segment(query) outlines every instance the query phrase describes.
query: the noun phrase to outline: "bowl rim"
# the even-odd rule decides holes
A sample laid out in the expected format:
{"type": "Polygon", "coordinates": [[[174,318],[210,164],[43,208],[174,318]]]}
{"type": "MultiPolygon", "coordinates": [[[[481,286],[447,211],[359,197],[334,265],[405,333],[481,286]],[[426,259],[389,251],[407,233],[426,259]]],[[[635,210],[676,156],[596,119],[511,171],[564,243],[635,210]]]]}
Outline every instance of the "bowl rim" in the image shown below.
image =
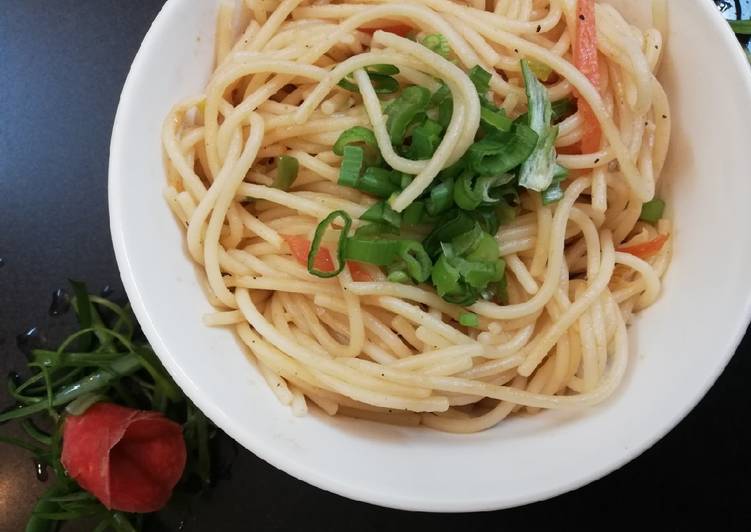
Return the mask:
{"type": "MultiPolygon", "coordinates": [[[[579,488],[603,477],[636,458],[676,427],[704,397],[728,364],[743,339],[751,319],[751,292],[747,294],[743,313],[738,315],[735,335],[729,338],[718,353],[713,371],[706,373],[703,383],[697,387],[693,396],[675,415],[662,420],[661,426],[615,459],[557,486],[536,491],[534,495],[498,498],[491,495],[470,504],[463,502],[438,506],[422,498],[409,498],[373,490],[362,483],[343,482],[308,465],[302,459],[276,450],[265,436],[233,426],[233,420],[220,405],[199,390],[193,380],[183,369],[160,334],[147,309],[130,263],[123,222],[123,206],[116,194],[117,187],[124,182],[118,170],[126,156],[120,148],[123,142],[123,132],[119,126],[137,74],[148,56],[158,44],[158,38],[183,0],[167,0],[150,27],[130,67],[119,101],[111,135],[108,177],[108,201],[111,233],[116,259],[124,287],[135,315],[145,335],[167,370],[184,392],[213,422],[232,438],[263,460],[298,479],[330,492],[352,499],[397,509],[435,512],[486,511],[514,507],[554,497],[579,488]]],[[[751,65],[726,20],[710,1],[695,0],[699,7],[704,10],[708,22],[723,40],[723,48],[730,50],[738,73],[737,83],[743,83],[751,94],[751,65]]]]}

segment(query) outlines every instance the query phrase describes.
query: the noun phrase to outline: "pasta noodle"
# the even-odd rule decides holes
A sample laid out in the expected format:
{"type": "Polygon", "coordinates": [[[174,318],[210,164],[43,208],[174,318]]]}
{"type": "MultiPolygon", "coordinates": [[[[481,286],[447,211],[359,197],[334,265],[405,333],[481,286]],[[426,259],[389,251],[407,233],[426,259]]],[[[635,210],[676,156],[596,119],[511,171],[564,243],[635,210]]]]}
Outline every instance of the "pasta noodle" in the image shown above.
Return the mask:
{"type": "MultiPolygon", "coordinates": [[[[216,25],[215,68],[203,94],[175,104],[161,131],[169,181],[163,196],[185,229],[189,254],[202,268],[201,276],[216,312],[204,317],[206,326],[233,326],[275,396],[296,415],[305,415],[312,404],[327,414],[462,433],[485,430],[512,416],[547,409],[586,407],[604,400],[618,387],[628,362],[627,326],[633,313],[656,302],[671,255],[671,226],[661,213],[648,215],[667,154],[671,130],[668,98],[657,79],[666,23],[664,3],[656,3],[656,28],[643,31],[631,26],[613,7],[588,0],[361,0],[357,2],[317,0],[247,1],[237,11],[232,3],[222,3],[216,25]],[[428,198],[489,130],[489,109],[515,128],[534,130],[535,113],[530,68],[544,88],[544,101],[552,101],[557,171],[567,172],[560,195],[552,199],[523,183],[524,164],[515,176],[513,214],[492,234],[507,291],[461,301],[445,296],[437,281],[406,282],[377,258],[369,264],[340,264],[339,276],[315,274],[322,247],[339,250],[332,262],[341,262],[343,245],[321,229],[344,232],[344,219],[358,235],[375,206],[405,218],[411,206],[428,198]],[[392,127],[399,97],[415,86],[434,96],[446,89],[448,114],[428,158],[410,156],[410,144],[396,141],[392,127]],[[370,190],[353,188],[342,181],[348,155],[338,145],[343,132],[363,127],[372,130],[372,144],[387,171],[405,176],[384,204],[370,190]],[[596,45],[594,63],[581,64],[579,46],[596,45]],[[594,23],[592,42],[583,42],[579,24],[594,23]],[[602,133],[593,150],[584,148],[594,129],[602,133]],[[487,73],[487,92],[479,88],[476,72],[487,73]],[[569,110],[556,117],[559,102],[568,102],[569,110]],[[585,21],[586,6],[591,6],[595,21],[585,21]]],[[[401,234],[426,246],[432,229],[416,223],[401,234]]],[[[437,111],[424,111],[422,123],[441,121],[437,111]]],[[[535,134],[539,151],[543,132],[535,134]]]]}

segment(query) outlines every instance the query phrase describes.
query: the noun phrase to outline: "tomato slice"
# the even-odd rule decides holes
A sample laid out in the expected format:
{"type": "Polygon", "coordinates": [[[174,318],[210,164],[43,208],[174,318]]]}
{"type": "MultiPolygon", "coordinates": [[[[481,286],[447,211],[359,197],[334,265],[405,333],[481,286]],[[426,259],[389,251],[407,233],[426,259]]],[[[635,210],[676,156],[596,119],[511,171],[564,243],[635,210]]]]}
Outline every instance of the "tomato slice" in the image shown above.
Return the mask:
{"type": "Polygon", "coordinates": [[[347,264],[351,275],[353,280],[357,282],[369,282],[373,280],[372,278],[363,264],[355,261],[348,261],[347,264]]]}
{"type": "MultiPolygon", "coordinates": [[[[308,256],[312,242],[306,238],[298,235],[281,235],[287,243],[295,259],[302,265],[307,267],[308,256]]],[[[314,264],[315,268],[324,272],[330,272],[335,270],[334,263],[331,253],[327,248],[321,247],[315,259],[314,264]]],[[[364,265],[358,262],[348,260],[347,265],[354,281],[361,282],[369,282],[373,280],[364,265]]]]}
{"type": "Polygon", "coordinates": [[[668,239],[667,235],[661,234],[647,242],[630,246],[621,247],[616,250],[619,252],[631,254],[643,259],[646,259],[660,252],[662,248],[668,239]]]}
{"type": "MultiPolygon", "coordinates": [[[[576,34],[573,46],[574,64],[578,70],[584,74],[596,88],[600,88],[600,74],[598,58],[595,10],[595,0],[578,0],[576,12],[577,21],[576,34]]],[[[581,143],[581,154],[597,152],[600,146],[602,131],[596,116],[588,103],[577,94],[577,102],[580,115],[583,121],[584,132],[581,143]]]]}
{"type": "MultiPolygon", "coordinates": [[[[308,257],[310,251],[311,243],[307,238],[297,235],[281,235],[287,243],[293,255],[299,263],[307,267],[308,257]]],[[[325,272],[330,272],[335,270],[333,259],[328,249],[321,247],[314,261],[314,266],[317,270],[325,272]]]]}

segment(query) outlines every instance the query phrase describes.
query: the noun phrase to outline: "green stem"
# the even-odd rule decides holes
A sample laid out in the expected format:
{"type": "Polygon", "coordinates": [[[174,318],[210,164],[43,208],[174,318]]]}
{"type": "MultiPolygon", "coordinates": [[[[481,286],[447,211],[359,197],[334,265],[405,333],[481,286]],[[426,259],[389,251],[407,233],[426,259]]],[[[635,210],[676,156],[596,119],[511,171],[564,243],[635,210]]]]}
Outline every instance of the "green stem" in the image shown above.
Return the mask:
{"type": "Polygon", "coordinates": [[[26,525],[25,532],[55,532],[59,526],[59,522],[45,518],[43,514],[53,512],[59,509],[59,505],[50,499],[66,490],[60,485],[54,485],[44,493],[37,502],[32,511],[32,513],[26,525]]]}
{"type": "MultiPolygon", "coordinates": [[[[68,385],[53,395],[50,406],[58,406],[63,405],[84,394],[100,390],[108,386],[115,380],[136,372],[141,366],[142,359],[139,355],[132,353],[123,356],[108,368],[97,371],[75,383],[68,385]]],[[[44,401],[38,403],[11,410],[0,415],[0,423],[20,418],[43,411],[47,408],[48,404],[44,401]]]]}

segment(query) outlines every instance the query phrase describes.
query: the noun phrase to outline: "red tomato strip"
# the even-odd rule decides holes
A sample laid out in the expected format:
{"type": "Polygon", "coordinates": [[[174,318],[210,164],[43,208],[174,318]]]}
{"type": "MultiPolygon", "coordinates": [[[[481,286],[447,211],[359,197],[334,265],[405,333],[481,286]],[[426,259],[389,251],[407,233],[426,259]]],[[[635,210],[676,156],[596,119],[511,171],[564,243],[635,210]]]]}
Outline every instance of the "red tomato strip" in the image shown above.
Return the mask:
{"type": "Polygon", "coordinates": [[[129,512],[147,513],[157,511],[166,505],[176,484],[182,476],[186,460],[186,450],[181,426],[157,412],[136,410],[109,403],[97,403],[80,416],[70,416],[66,418],[63,433],[63,446],[61,461],[68,473],[81,487],[95,496],[108,508],[129,512]]]}
{"type": "Polygon", "coordinates": [[[351,275],[353,280],[357,282],[370,282],[373,280],[372,278],[363,264],[355,261],[348,261],[347,264],[351,275]]]}
{"type": "Polygon", "coordinates": [[[660,252],[662,248],[668,239],[667,235],[661,234],[649,241],[641,244],[636,244],[631,246],[621,247],[616,250],[619,252],[631,254],[643,259],[646,259],[660,252]]]}
{"type": "MultiPolygon", "coordinates": [[[[297,235],[281,235],[287,243],[298,262],[307,267],[308,257],[310,251],[311,243],[308,239],[297,235]]],[[[314,263],[315,268],[323,272],[330,272],[335,270],[333,259],[328,249],[322,247],[317,254],[314,263]]]]}
{"type": "MultiPolygon", "coordinates": [[[[574,63],[577,69],[583,73],[596,88],[600,88],[600,75],[597,48],[596,21],[595,16],[595,0],[578,0],[576,13],[577,19],[576,34],[573,46],[574,63]]],[[[578,109],[583,121],[584,132],[581,143],[581,154],[591,153],[599,151],[602,133],[598,120],[590,106],[583,97],[577,94],[578,109]]]]}
{"type": "MultiPolygon", "coordinates": [[[[298,235],[281,235],[287,243],[293,255],[300,264],[307,267],[308,254],[312,243],[306,238],[298,235]]],[[[314,262],[315,269],[325,272],[330,272],[335,270],[333,259],[329,250],[321,246],[314,262]]],[[[361,282],[368,282],[373,280],[365,267],[360,263],[353,261],[348,261],[347,264],[354,281],[361,282]]]]}

